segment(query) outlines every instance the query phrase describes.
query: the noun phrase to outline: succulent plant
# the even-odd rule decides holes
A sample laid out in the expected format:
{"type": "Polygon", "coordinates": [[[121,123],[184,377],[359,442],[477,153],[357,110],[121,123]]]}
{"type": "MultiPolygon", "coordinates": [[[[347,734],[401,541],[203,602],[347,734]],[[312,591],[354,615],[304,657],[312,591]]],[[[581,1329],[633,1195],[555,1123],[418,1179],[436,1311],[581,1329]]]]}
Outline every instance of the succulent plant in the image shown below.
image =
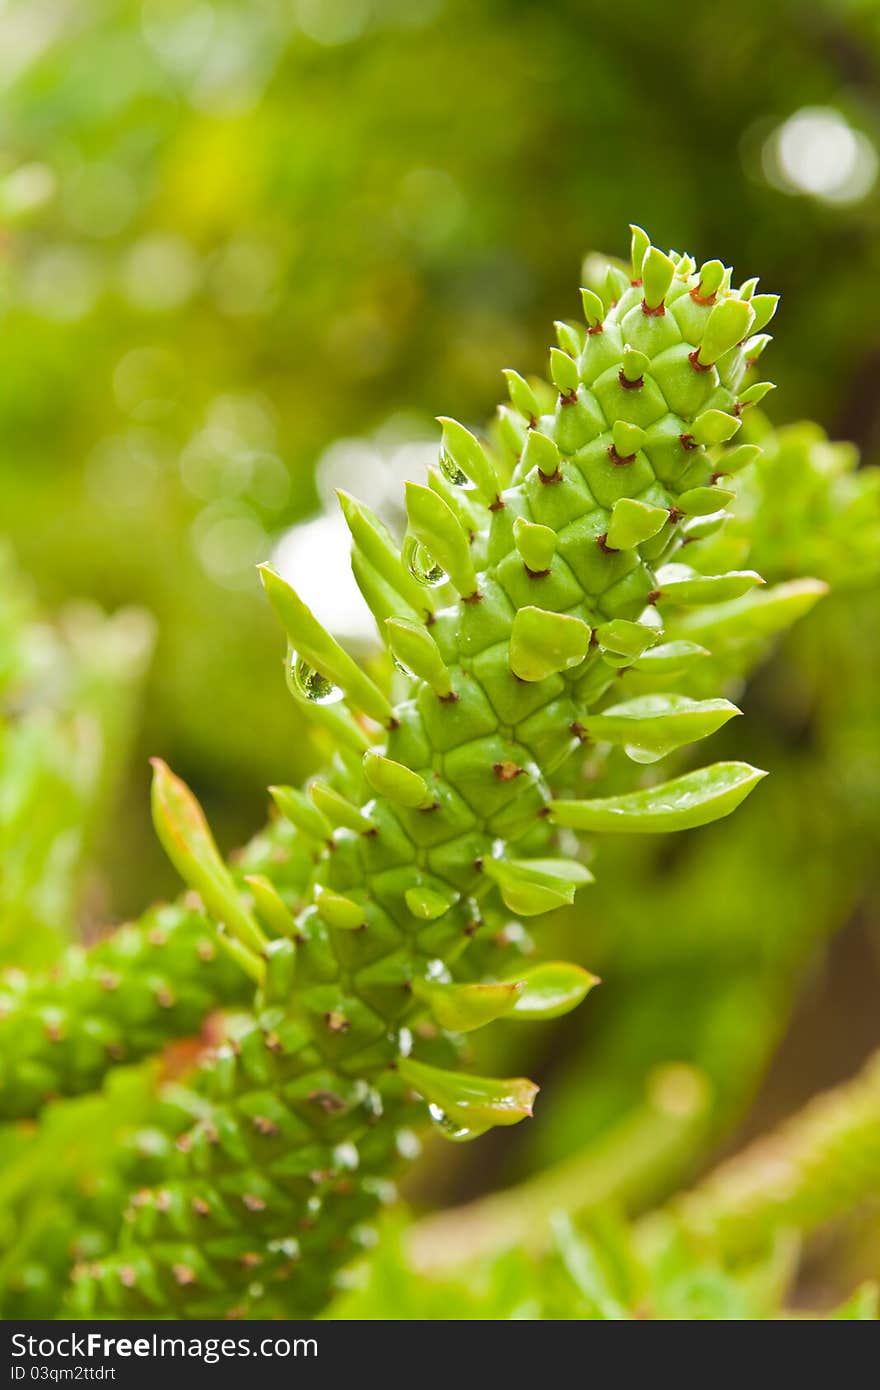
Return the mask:
{"type": "Polygon", "coordinates": [[[578,1005],[597,981],[579,965],[537,960],[522,921],[568,905],[592,876],[573,848],[571,833],[656,833],[698,827],[732,812],[764,775],[744,762],[722,762],[659,780],[650,765],[717,730],[740,711],[721,694],[726,668],[710,661],[714,640],[778,631],[812,604],[823,588],[761,590],[757,572],[711,562],[733,493],[724,483],[756,460],[758,446],[734,443],[744,412],[770,389],[744,380],[766,346],[777,297],[733,285],[728,267],[658,250],[634,227],[629,268],[610,261],[582,294],[586,325],[558,324],[548,384],[507,372],[509,395],[486,442],[445,418],[439,461],[424,484],[407,485],[408,531],[401,548],[373,512],[346,494],[340,499],[353,539],[352,569],[389,653],[390,680],[370,675],[329,635],[282,576],[264,566],[263,585],[288,637],[287,678],[298,711],[327,730],[337,751],[330,768],[306,788],[272,787],[277,819],[234,864],[224,864],[196,799],[162,761],[155,761],[152,812],[161,841],[197,902],[156,913],[32,992],[0,1025],[0,1046],[21,1048],[29,1060],[21,1081],[0,1091],[6,1116],[31,1113],[45,1094],[75,1093],[94,1085],[111,1065],[158,1050],[218,1007],[250,1003],[186,1077],[163,1089],[127,1178],[131,1190],[114,1248],[78,1262],[69,1307],[90,1314],[311,1314],[325,1305],[337,1269],[369,1239],[369,1221],[391,1194],[394,1168],[418,1147],[411,1128],[426,1116],[449,1140],[463,1141],[530,1116],[536,1088],[528,1079],[475,1076],[460,1065],[466,1035],[495,1021],[552,1018],[578,1005]],[[618,794],[583,796],[583,749],[594,759],[620,748],[639,771],[618,794]],[[704,698],[679,691],[703,663],[712,675],[704,698]]]}
{"type": "Polygon", "coordinates": [[[482,1212],[472,1204],[390,1232],[330,1309],[330,1317],[345,1319],[524,1318],[595,1320],[739,1320],[815,1316],[837,1319],[877,1320],[880,1292],[875,1281],[864,1282],[836,1307],[828,1290],[823,1293],[824,1313],[792,1311],[799,1301],[797,1279],[803,1236],[861,1210],[875,1195],[880,1122],[880,1057],[874,1056],[857,1076],[816,1097],[780,1127],[734,1155],[690,1191],[629,1224],[605,1205],[587,1201],[573,1186],[571,1167],[566,1176],[570,1200],[553,1203],[545,1175],[505,1194],[504,1202],[482,1212]]]}
{"type": "Polygon", "coordinates": [[[461,1035],[501,1017],[528,1019],[556,1015],[579,1003],[595,981],[579,966],[523,962],[523,919],[569,904],[591,873],[559,848],[557,831],[663,831],[700,825],[732,811],[763,775],[744,763],[719,764],[599,800],[555,795],[559,770],[586,743],[621,747],[643,765],[720,728],[738,710],[724,698],[696,700],[664,690],[669,676],[705,654],[695,642],[664,642],[664,614],[738,598],[762,581],[752,570],[707,574],[681,560],[685,548],[720,527],[730,495],[722,480],[753,460],[755,448],[731,445],[745,408],[766,390],[742,385],[777,301],[750,282],[736,290],[724,265],[659,251],[634,227],[630,273],[609,264],[603,292],[583,291],[586,328],[560,324],[550,363],[551,387],[507,373],[511,404],[500,411],[492,449],[455,421],[445,419],[439,466],[407,491],[408,532],[401,552],[378,518],[350,496],[340,499],[354,539],[353,569],[400,674],[392,697],[346,653],[278,574],[265,567],[264,586],[288,636],[287,676],[299,707],[333,731],[338,751],[328,775],[304,792],[274,788],[277,809],[312,849],[308,880],[287,893],[271,870],[232,877],[190,792],[159,762],[154,779],[154,818],[163,844],[257,992],[253,1019],[201,1066],[166,1124],[174,1136],[162,1182],[133,1195],[117,1253],[78,1270],[76,1305],[93,1311],[219,1312],[281,1303],[287,1311],[314,1312],[385,1191],[395,1152],[412,1146],[405,1129],[423,1105],[445,1135],[459,1141],[530,1115],[536,1087],[526,1080],[476,1077],[456,1067],[461,1035]],[[648,692],[625,698],[628,672],[647,678],[648,692]]]}

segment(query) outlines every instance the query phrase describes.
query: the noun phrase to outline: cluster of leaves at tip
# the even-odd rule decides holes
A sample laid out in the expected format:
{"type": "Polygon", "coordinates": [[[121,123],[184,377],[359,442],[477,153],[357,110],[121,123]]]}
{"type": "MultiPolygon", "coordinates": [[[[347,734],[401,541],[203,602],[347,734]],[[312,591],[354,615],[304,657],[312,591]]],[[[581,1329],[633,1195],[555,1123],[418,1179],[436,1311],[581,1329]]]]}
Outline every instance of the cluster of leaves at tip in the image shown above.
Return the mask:
{"type": "MultiPolygon", "coordinates": [[[[599,759],[617,747],[642,769],[721,727],[738,709],[716,692],[697,699],[675,684],[712,657],[713,622],[762,583],[756,571],[708,562],[733,494],[724,481],[755,462],[757,446],[733,442],[747,410],[770,386],[745,380],[765,348],[776,299],[748,281],[735,290],[729,267],[659,250],[634,227],[629,268],[608,263],[602,286],[583,289],[584,324],[559,323],[548,384],[507,373],[510,396],[486,446],[460,424],[444,419],[440,460],[424,484],[407,487],[408,532],[401,550],[376,516],[351,497],[341,499],[353,539],[353,570],[397,670],[391,684],[374,681],[324,629],[280,575],[263,570],[268,595],[288,634],[288,680],[299,709],[331,733],[338,751],[330,769],[306,789],[273,788],[279,819],[232,868],[223,863],[199,808],[185,786],[160,762],[154,779],[154,819],[165,848],[214,925],[212,940],[249,984],[254,1003],[223,1043],[163,1095],[135,1150],[129,1199],[106,1253],[77,1262],[70,1306],[85,1313],[313,1313],[325,1303],[336,1269],[363,1245],[397,1159],[416,1151],[410,1126],[425,1112],[454,1141],[527,1117],[536,1089],[529,1080],[474,1076],[458,1064],[467,1034],[496,1020],[553,1017],[577,1005],[596,981],[581,966],[531,960],[532,942],[521,921],[566,905],[592,877],[581,861],[559,852],[556,831],[647,833],[693,828],[731,813],[764,774],[744,763],[721,763],[664,780],[643,770],[634,789],[599,798],[570,795],[583,748],[599,759]],[[691,614],[700,625],[700,641],[676,633],[691,614]]],[[[55,1015],[30,1035],[60,1091],[85,1090],[118,1061],[153,1051],[191,1023],[173,1016],[178,994],[190,998],[191,948],[158,990],[147,965],[127,1005],[128,976],[99,961],[55,985],[55,1015]],[[137,1016],[126,1057],[107,1046],[137,1016]]],[[[38,1103],[33,1090],[6,1110],[19,1115],[38,1103]]],[[[195,958],[214,963],[197,931],[195,958]]],[[[151,944],[165,951],[161,925],[151,944]]]]}
{"type": "Polygon", "coordinates": [[[348,25],[344,46],[323,46],[304,34],[294,7],[218,2],[216,23],[191,42],[186,11],[175,6],[145,26],[140,0],[60,11],[40,46],[22,53],[6,89],[7,137],[0,201],[10,236],[2,279],[9,334],[0,345],[0,428],[7,450],[4,522],[49,592],[95,592],[108,604],[131,594],[159,615],[167,654],[152,691],[156,747],[183,748],[235,795],[255,782],[277,780],[286,709],[271,670],[271,638],[259,598],[224,584],[249,585],[246,547],[215,548],[210,575],[188,538],[197,515],[200,535],[228,507],[271,534],[301,515],[309,479],[298,469],[287,479],[281,459],[318,457],[332,434],[345,439],[400,410],[402,372],[414,408],[456,401],[477,420],[511,343],[521,341],[523,304],[533,325],[561,300],[559,267],[575,266],[586,222],[601,244],[616,245],[620,181],[630,169],[657,225],[689,227],[693,242],[708,246],[722,205],[729,246],[753,246],[767,277],[794,243],[802,266],[823,266],[787,304],[785,340],[773,354],[789,407],[827,417],[858,407],[851,373],[874,343],[875,241],[862,233],[865,205],[786,195],[760,179],[764,115],[796,113],[806,90],[835,94],[841,115],[870,138],[857,92],[839,82],[841,51],[877,52],[869,5],[822,5],[823,25],[792,25],[787,8],[740,0],[727,43],[726,20],[709,0],[696,0],[687,25],[673,25],[653,0],[632,0],[628,8],[549,7],[523,18],[519,0],[502,0],[482,10],[458,0],[413,15],[396,0],[378,0],[359,35],[348,25]],[[509,158],[511,143],[535,152],[554,146],[562,129],[577,159],[509,158]],[[646,133],[662,130],[676,167],[641,157],[646,133]],[[750,132],[729,161],[716,159],[720,131],[750,132]],[[724,81],[706,82],[706,52],[724,53],[724,81]],[[125,358],[116,404],[105,386],[125,358]],[[83,171],[70,170],[70,148],[83,152],[83,171]],[[793,56],[783,68],[762,56],[783,51],[793,56]],[[221,625],[236,633],[234,643],[213,640],[221,625]],[[268,362],[284,362],[287,390],[268,362]],[[634,71],[664,78],[633,82],[634,71]]]}

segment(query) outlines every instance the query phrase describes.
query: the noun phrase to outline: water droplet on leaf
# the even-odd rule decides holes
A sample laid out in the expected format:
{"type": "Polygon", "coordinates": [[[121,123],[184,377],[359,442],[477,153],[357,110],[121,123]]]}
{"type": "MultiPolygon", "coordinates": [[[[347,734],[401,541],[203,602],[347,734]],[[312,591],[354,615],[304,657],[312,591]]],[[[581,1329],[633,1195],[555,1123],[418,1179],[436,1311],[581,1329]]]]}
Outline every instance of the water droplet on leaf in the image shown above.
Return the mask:
{"type": "Polygon", "coordinates": [[[467,1142],[482,1136],[490,1126],[486,1126],[470,1128],[459,1124],[454,1120],[438,1105],[431,1102],[428,1106],[428,1112],[433,1125],[438,1129],[445,1139],[452,1142],[467,1142]]]}
{"type": "Polygon", "coordinates": [[[634,744],[627,744],[623,747],[627,757],[635,763],[646,765],[652,764],[663,758],[670,750],[664,747],[660,752],[655,749],[642,747],[634,744]]]}
{"type": "Polygon", "coordinates": [[[344,698],[344,692],[328,678],[311,666],[292,649],[288,655],[288,667],[291,684],[296,691],[311,702],[321,705],[336,704],[344,698]]]}
{"type": "Polygon", "coordinates": [[[428,587],[435,587],[445,582],[447,578],[445,571],[437,564],[423,545],[413,535],[406,538],[404,549],[404,560],[414,578],[420,583],[428,587]]]}
{"type": "Polygon", "coordinates": [[[458,487],[470,487],[470,480],[459,467],[450,453],[445,449],[441,449],[438,462],[441,473],[450,483],[458,487]]]}

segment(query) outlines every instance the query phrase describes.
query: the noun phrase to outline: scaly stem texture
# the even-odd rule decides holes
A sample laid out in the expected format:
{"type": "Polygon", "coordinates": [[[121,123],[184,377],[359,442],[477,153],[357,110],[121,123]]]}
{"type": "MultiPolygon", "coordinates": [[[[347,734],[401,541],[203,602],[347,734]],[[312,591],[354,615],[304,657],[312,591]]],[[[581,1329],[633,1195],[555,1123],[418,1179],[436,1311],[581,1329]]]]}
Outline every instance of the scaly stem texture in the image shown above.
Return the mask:
{"type": "Polygon", "coordinates": [[[201,812],[184,786],[160,763],[154,783],[154,819],[171,859],[217,923],[227,948],[257,986],[253,1017],[159,1112],[155,1126],[172,1136],[164,1179],[132,1194],[115,1254],[78,1267],[73,1307],[88,1313],[309,1313],[323,1306],[338,1266],[361,1244],[396,1157],[414,1152],[409,1122],[424,1109],[450,1140],[470,1139],[529,1115],[536,1088],[523,1078],[496,1080],[457,1071],[461,1035],[503,1016],[525,1020],[562,1013],[585,997],[593,977],[566,963],[528,964],[529,938],[520,921],[569,904],[591,874],[556,845],[556,826],[587,832],[662,832],[699,826],[733,811],[764,774],[742,763],[722,763],[663,782],[644,770],[634,791],[604,799],[572,800],[558,772],[585,745],[622,748],[640,766],[713,732],[739,711],[724,698],[690,699],[669,683],[707,654],[704,645],[664,638],[665,615],[736,600],[762,581],[754,571],[700,569],[700,542],[724,525],[728,476],[754,459],[755,448],[730,445],[743,413],[767,388],[742,385],[748,367],[763,351],[776,297],[756,294],[754,281],[734,290],[724,265],[659,251],[634,227],[630,269],[609,265],[606,284],[583,292],[586,328],[562,323],[550,363],[551,386],[508,374],[512,405],[501,410],[491,448],[454,421],[445,421],[439,466],[407,490],[408,532],[401,552],[380,521],[352,498],[341,499],[354,540],[353,569],[400,673],[401,698],[390,698],[333,639],[279,574],[264,568],[264,585],[289,637],[288,678],[299,708],[333,733],[339,753],[326,777],[304,792],[275,788],[276,804],[310,848],[309,880],[294,895],[271,871],[234,878],[219,856],[201,812]]]}

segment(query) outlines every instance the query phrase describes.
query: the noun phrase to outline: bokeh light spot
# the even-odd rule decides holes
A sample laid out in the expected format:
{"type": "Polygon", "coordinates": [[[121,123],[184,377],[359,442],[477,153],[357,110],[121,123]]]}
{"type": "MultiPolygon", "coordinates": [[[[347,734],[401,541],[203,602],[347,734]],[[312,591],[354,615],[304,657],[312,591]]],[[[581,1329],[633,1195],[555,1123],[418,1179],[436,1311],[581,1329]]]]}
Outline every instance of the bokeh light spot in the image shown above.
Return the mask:
{"type": "Polygon", "coordinates": [[[806,194],[831,203],[844,204],[858,202],[867,195],[876,181],[878,165],[877,151],[868,137],[851,126],[840,112],[830,107],[808,107],[797,111],[775,130],[765,142],[762,160],[765,175],[773,185],[791,194],[806,194]]]}

